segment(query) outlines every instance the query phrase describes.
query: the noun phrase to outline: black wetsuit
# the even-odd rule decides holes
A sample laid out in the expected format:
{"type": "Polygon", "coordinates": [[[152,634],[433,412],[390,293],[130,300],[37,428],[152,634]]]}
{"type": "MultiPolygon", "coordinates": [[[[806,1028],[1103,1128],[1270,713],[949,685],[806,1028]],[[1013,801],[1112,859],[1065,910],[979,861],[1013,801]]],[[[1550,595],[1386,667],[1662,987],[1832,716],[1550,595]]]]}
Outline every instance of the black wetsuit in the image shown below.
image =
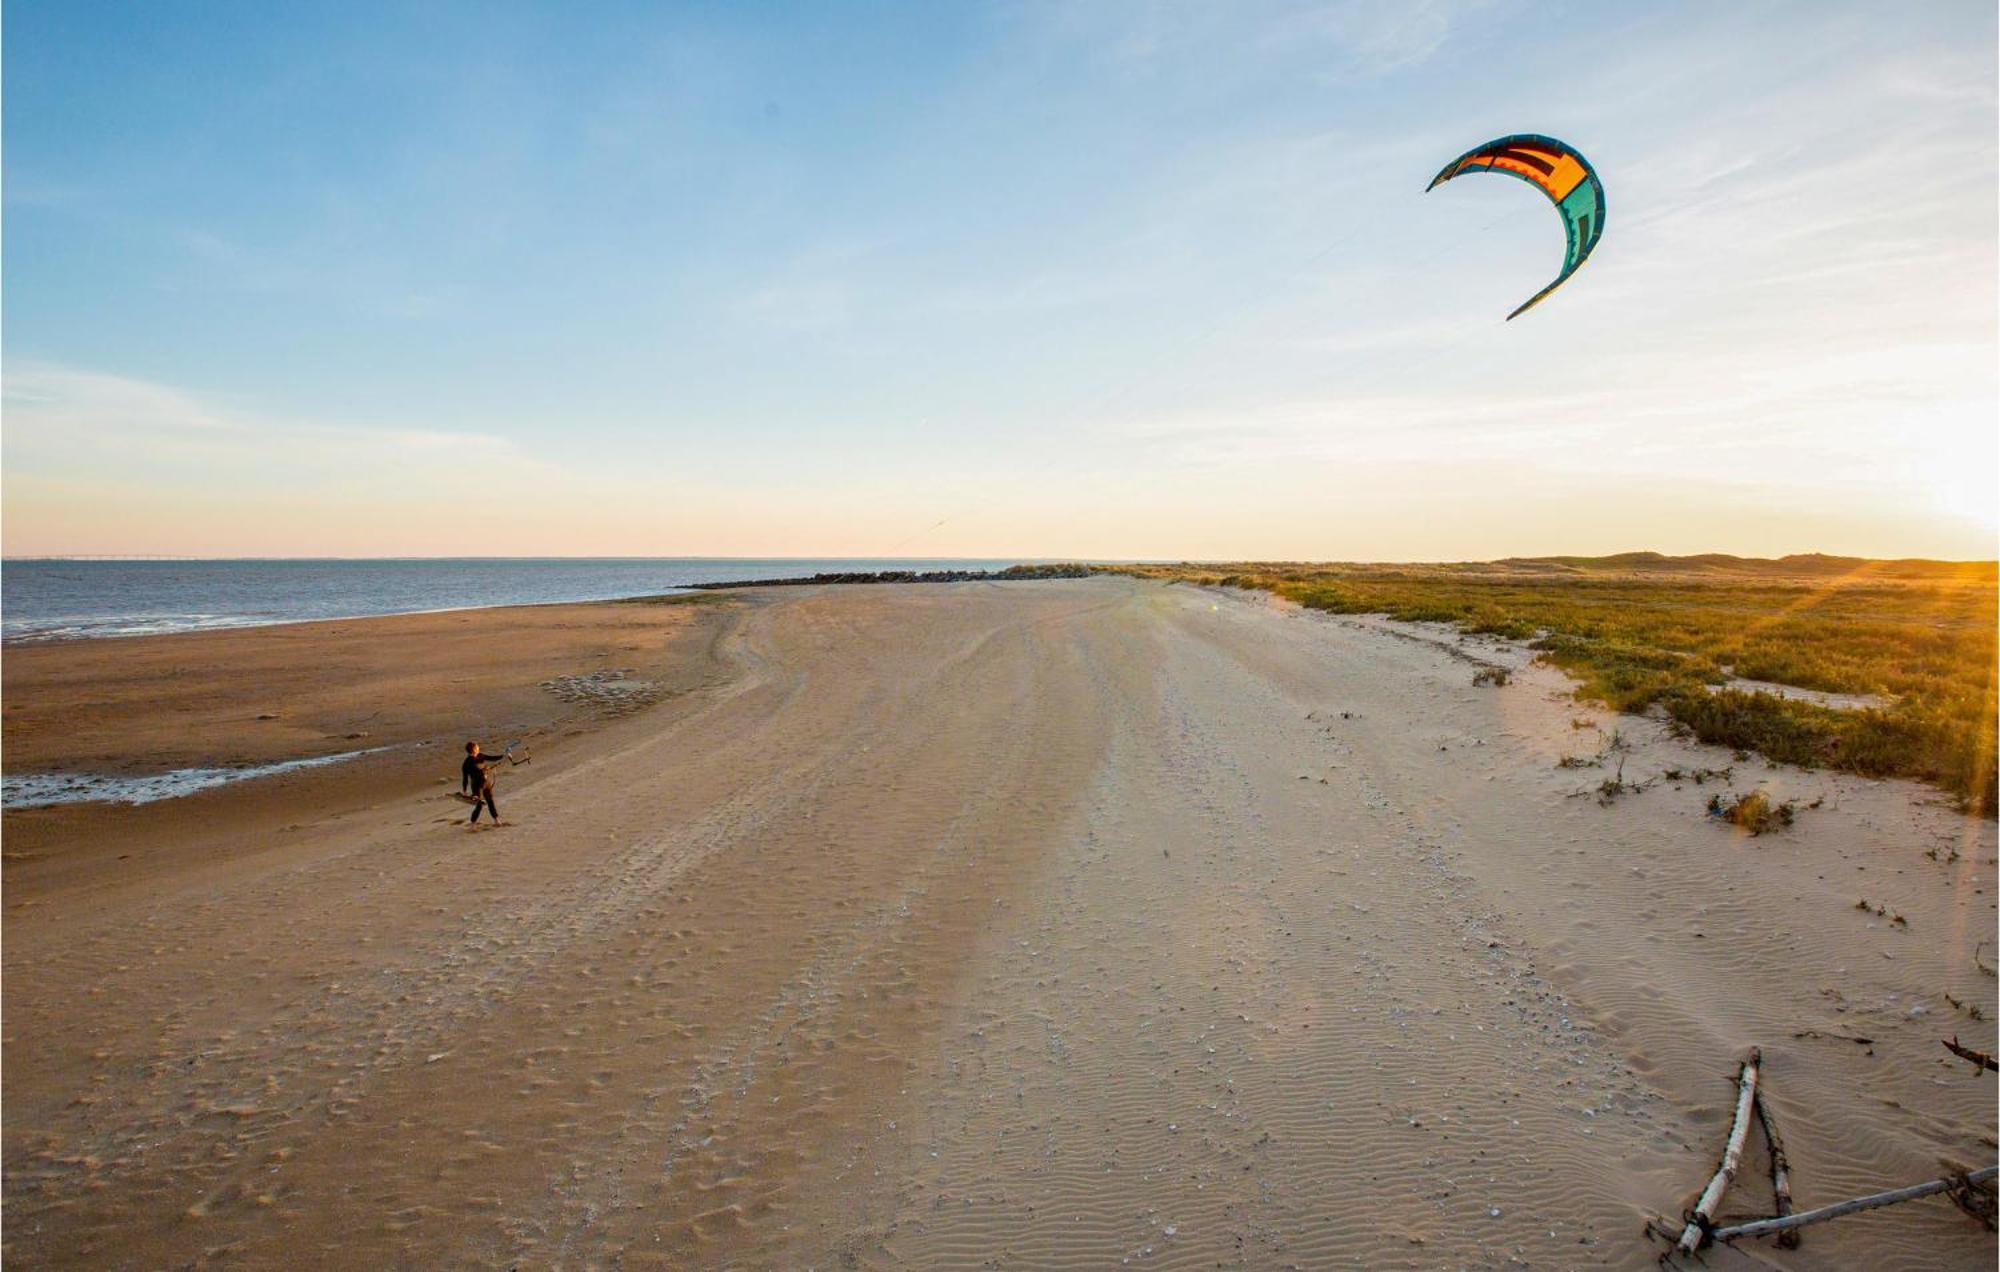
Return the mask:
{"type": "Polygon", "coordinates": [[[494,821],[498,822],[499,816],[494,799],[492,779],[487,770],[488,766],[499,762],[506,757],[488,754],[472,755],[468,754],[461,766],[462,781],[461,786],[462,793],[470,793],[474,798],[474,808],[470,821],[477,823],[481,810],[481,800],[485,809],[490,810],[494,821]]]}

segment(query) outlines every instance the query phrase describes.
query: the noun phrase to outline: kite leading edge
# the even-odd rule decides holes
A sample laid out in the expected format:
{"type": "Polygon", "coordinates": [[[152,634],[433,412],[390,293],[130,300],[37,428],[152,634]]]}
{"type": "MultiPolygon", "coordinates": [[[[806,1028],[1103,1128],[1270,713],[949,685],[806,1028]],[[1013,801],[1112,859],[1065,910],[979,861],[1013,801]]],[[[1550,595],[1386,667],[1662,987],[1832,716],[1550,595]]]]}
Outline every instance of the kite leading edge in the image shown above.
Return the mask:
{"type": "Polygon", "coordinates": [[[1505,136],[1470,150],[1444,167],[1425,190],[1470,171],[1502,172],[1533,184],[1547,195],[1564,221],[1567,245],[1562,271],[1553,281],[1509,314],[1509,321],[1540,302],[1570,277],[1590,255],[1603,231],[1606,204],[1602,185],[1588,161],[1572,147],[1554,138],[1529,133],[1505,136]]]}

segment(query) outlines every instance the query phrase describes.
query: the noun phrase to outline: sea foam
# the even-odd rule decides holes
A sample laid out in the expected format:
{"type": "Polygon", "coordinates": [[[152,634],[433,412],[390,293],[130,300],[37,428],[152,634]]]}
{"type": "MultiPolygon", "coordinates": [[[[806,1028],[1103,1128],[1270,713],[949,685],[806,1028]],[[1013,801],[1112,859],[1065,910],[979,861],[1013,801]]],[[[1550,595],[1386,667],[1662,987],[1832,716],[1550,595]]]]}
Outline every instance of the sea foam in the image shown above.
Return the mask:
{"type": "Polygon", "coordinates": [[[158,774],[132,776],[79,773],[8,774],[0,778],[0,803],[11,809],[86,802],[143,804],[180,797],[232,782],[310,768],[322,767],[391,748],[378,747],[262,765],[227,768],[186,768],[158,774]]]}

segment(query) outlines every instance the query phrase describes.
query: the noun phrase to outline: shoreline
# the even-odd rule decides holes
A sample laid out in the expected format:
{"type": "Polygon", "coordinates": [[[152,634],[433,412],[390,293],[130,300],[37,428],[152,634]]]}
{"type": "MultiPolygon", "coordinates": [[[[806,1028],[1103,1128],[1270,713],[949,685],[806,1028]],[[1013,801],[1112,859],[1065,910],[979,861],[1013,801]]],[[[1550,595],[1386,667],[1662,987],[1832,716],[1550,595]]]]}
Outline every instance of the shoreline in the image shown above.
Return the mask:
{"type": "Polygon", "coordinates": [[[656,593],[640,593],[626,596],[560,601],[510,602],[338,615],[291,618],[263,618],[153,631],[113,631],[57,636],[11,636],[0,640],[0,649],[107,640],[135,640],[159,637],[178,637],[317,623],[353,623],[381,619],[409,618],[460,613],[569,606],[653,602],[691,593],[692,587],[679,587],[656,593]]]}
{"type": "Polygon", "coordinates": [[[210,861],[223,864],[281,853],[308,825],[359,817],[414,799],[434,817],[462,820],[467,810],[452,800],[462,743],[469,734],[489,743],[522,740],[535,762],[506,770],[501,796],[563,769],[632,715],[632,704],[558,692],[610,666],[641,666],[652,680],[651,706],[695,693],[723,672],[715,652],[744,606],[709,596],[492,607],[165,634],[112,641],[49,642],[9,651],[4,662],[6,776],[144,784],[190,770],[249,770],[251,775],[141,804],[97,800],[0,806],[9,912],[82,890],[120,892],[210,861]]]}
{"type": "MultiPolygon", "coordinates": [[[[415,609],[287,618],[259,618],[229,619],[205,625],[149,630],[117,630],[63,634],[30,634],[0,637],[0,649],[95,640],[125,640],[159,636],[176,636],[320,622],[357,622],[373,619],[554,606],[665,602],[673,597],[746,588],[986,581],[1020,581],[1087,578],[1100,571],[1100,566],[1022,564],[998,570],[843,571],[793,577],[728,581],[702,581],[671,586],[659,591],[548,601],[512,601],[415,609]]],[[[32,560],[61,560],[65,558],[26,558],[32,560]]]]}
{"type": "MultiPolygon", "coordinates": [[[[67,615],[32,621],[43,625],[34,631],[0,634],[0,647],[9,648],[83,640],[122,639],[327,621],[351,622],[363,619],[502,608],[634,601],[766,583],[761,579],[710,581],[691,576],[688,581],[640,586],[628,579],[604,591],[592,589],[581,595],[469,601],[461,604],[428,605],[338,613],[272,616],[261,610],[222,615],[156,609],[104,615],[67,615]],[[190,619],[176,626],[149,626],[148,621],[190,619]],[[58,622],[84,624],[83,628],[52,626],[58,622]]],[[[366,568],[372,566],[540,566],[578,568],[596,566],[683,568],[690,566],[751,567],[873,564],[931,566],[963,564],[998,569],[924,571],[929,573],[970,575],[1036,568],[1038,563],[1017,558],[830,558],[591,557],[571,558],[463,557],[418,558],[96,558],[31,557],[6,559],[14,565],[157,565],[188,567],[298,565],[366,568]]],[[[878,574],[912,572],[910,571],[838,571],[842,577],[857,579],[878,574]]],[[[11,588],[8,605],[15,605],[11,588]]]]}
{"type": "Polygon", "coordinates": [[[389,747],[373,747],[321,756],[303,757],[264,764],[235,767],[191,767],[154,774],[123,777],[94,773],[52,772],[0,775],[0,788],[6,791],[0,807],[15,809],[38,808],[80,803],[97,803],[135,806],[183,797],[228,784],[340,763],[393,749],[389,747]]]}
{"type": "Polygon", "coordinates": [[[672,651],[689,635],[712,627],[733,602],[713,595],[679,594],[614,600],[468,608],[345,619],[322,619],[98,640],[34,642],[8,647],[4,666],[5,712],[0,724],[9,775],[157,776],[181,769],[242,768],[447,742],[457,732],[547,730],[569,719],[591,717],[607,706],[566,691],[567,679],[597,673],[619,658],[642,660],[658,678],[658,695],[682,691],[688,660],[672,651]]]}
{"type": "MultiPolygon", "coordinates": [[[[241,760],[240,740],[228,755],[185,752],[183,767],[164,766],[143,747],[101,754],[96,767],[17,760],[24,750],[36,756],[45,737],[26,732],[16,719],[20,695],[38,696],[38,664],[71,661],[58,651],[95,649],[106,641],[119,642],[126,676],[143,680],[153,667],[174,663],[173,675],[220,675],[232,651],[205,652],[201,642],[290,629],[312,644],[369,639],[399,623],[451,616],[489,617],[498,637],[510,629],[509,615],[589,613],[603,607],[698,607],[727,602],[727,593],[740,589],[820,587],[861,584],[890,585],[1091,578],[1098,571],[1086,566],[1016,565],[1002,570],[838,572],[807,577],[731,582],[700,582],[661,592],[586,600],[446,607],[381,614],[270,620],[172,631],[51,638],[12,638],[0,643],[17,663],[6,675],[7,697],[12,698],[6,726],[7,781],[14,786],[104,783],[108,787],[152,785],[181,775],[217,778],[191,782],[185,792],[134,799],[111,795],[97,799],[68,795],[0,803],[0,810],[21,811],[94,803],[134,806],[179,798],[219,786],[406,748],[434,747],[442,738],[406,736],[390,743],[325,754],[302,740],[303,751],[259,753],[261,759],[241,760]],[[22,656],[29,660],[29,671],[18,669],[22,656]]],[[[120,724],[140,730],[153,721],[149,700],[121,719],[120,724]]],[[[565,678],[552,675],[536,685],[573,705],[579,696],[554,683],[565,678]]],[[[72,701],[38,702],[42,709],[68,717],[72,701]]],[[[373,731],[351,731],[337,738],[350,743],[373,737],[373,731]]],[[[73,678],[87,691],[91,683],[87,674],[73,678]]],[[[276,721],[276,713],[259,713],[257,719],[276,721]]]]}

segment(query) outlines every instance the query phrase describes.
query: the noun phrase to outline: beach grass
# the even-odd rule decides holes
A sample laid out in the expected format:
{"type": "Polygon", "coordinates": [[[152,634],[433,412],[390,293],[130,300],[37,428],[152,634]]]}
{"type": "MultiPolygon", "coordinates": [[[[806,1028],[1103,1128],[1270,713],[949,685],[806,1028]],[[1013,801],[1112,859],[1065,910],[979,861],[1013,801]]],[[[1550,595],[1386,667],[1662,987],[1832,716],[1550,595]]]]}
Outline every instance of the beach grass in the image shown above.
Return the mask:
{"type": "Polygon", "coordinates": [[[1141,576],[1268,590],[1312,609],[1431,622],[1532,642],[1543,658],[1577,679],[1579,696],[1628,713],[1660,712],[1697,739],[1788,763],[1927,782],[1950,792],[1967,810],[1993,817],[1996,807],[1995,564],[1865,560],[1816,556],[1755,560],[1718,556],[1674,558],[1641,553],[1602,558],[1544,558],[1439,566],[1258,564],[1114,567],[1141,576]],[[1740,679],[1873,699],[1867,706],[1833,705],[1729,687],[1740,679]]]}

